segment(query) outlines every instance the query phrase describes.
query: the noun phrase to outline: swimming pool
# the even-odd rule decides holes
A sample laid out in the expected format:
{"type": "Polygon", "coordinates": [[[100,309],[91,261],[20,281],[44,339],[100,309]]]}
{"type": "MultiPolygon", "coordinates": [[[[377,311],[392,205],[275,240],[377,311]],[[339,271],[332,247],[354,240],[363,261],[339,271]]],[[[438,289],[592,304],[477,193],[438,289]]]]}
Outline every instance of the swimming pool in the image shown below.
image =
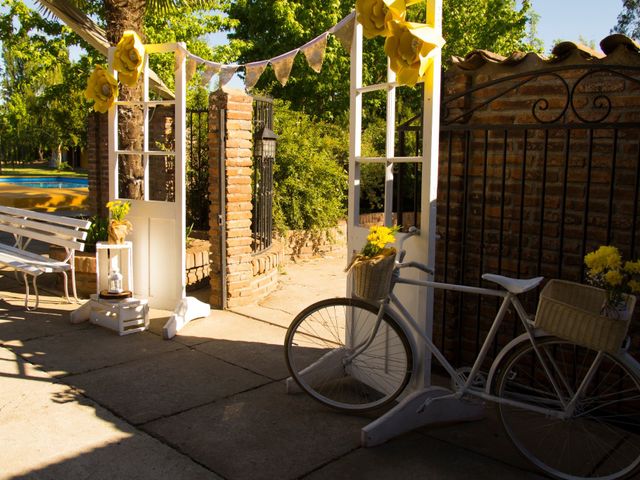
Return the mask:
{"type": "Polygon", "coordinates": [[[0,189],[2,185],[13,186],[20,186],[32,188],[88,188],[88,178],[59,177],[57,176],[47,176],[45,177],[16,177],[0,178],[0,189]]]}

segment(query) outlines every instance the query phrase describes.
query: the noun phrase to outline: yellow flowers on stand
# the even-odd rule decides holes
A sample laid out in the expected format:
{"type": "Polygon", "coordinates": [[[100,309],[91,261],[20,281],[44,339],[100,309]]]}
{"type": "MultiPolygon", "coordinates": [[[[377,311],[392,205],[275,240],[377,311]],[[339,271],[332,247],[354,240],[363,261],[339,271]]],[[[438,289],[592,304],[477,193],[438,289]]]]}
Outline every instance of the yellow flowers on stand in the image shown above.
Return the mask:
{"type": "Polygon", "coordinates": [[[614,310],[624,305],[625,294],[640,294],[640,260],[623,262],[622,257],[618,249],[612,246],[601,246],[597,250],[586,255],[584,261],[587,268],[587,275],[589,283],[606,291],[606,303],[603,307],[603,311],[614,310]]]}
{"type": "Polygon", "coordinates": [[[118,73],[118,80],[107,70],[102,65],[97,65],[88,80],[88,84],[84,94],[86,99],[94,102],[94,110],[101,113],[106,113],[118,97],[118,81],[129,87],[135,86],[143,69],[145,51],[144,46],[136,33],[132,31],[125,31],[115,50],[113,66],[118,73]]]}
{"type": "Polygon", "coordinates": [[[107,231],[109,243],[116,244],[123,244],[126,236],[128,234],[133,230],[132,224],[124,218],[129,212],[131,205],[129,201],[115,200],[107,203],[106,206],[110,213],[110,220],[107,231]]]}
{"type": "Polygon", "coordinates": [[[106,113],[113,104],[117,97],[118,93],[118,83],[114,76],[101,66],[97,65],[88,80],[88,85],[84,93],[86,100],[94,100],[94,110],[101,113],[106,113]]]}
{"type": "Polygon", "coordinates": [[[135,86],[142,71],[145,52],[144,46],[138,35],[134,31],[126,30],[116,47],[114,55],[113,67],[119,73],[118,78],[123,84],[131,87],[135,86]]]}
{"type": "Polygon", "coordinates": [[[430,56],[431,52],[444,44],[444,40],[435,31],[430,25],[405,21],[407,6],[423,2],[420,0],[357,0],[356,4],[357,18],[363,27],[363,33],[366,38],[373,38],[380,35],[386,37],[384,50],[390,60],[390,67],[396,74],[398,84],[413,86],[424,79],[432,63],[430,56]]]}

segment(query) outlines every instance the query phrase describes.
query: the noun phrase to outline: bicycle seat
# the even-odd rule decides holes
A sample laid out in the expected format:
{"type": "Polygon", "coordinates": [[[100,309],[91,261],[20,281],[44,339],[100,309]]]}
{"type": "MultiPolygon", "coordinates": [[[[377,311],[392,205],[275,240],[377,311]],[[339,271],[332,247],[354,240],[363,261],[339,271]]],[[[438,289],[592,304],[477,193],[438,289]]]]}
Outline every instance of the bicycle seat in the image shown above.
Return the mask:
{"type": "Polygon", "coordinates": [[[488,273],[482,275],[482,279],[498,284],[506,290],[514,294],[520,294],[528,291],[538,286],[544,279],[544,277],[537,277],[529,279],[519,279],[488,273]]]}

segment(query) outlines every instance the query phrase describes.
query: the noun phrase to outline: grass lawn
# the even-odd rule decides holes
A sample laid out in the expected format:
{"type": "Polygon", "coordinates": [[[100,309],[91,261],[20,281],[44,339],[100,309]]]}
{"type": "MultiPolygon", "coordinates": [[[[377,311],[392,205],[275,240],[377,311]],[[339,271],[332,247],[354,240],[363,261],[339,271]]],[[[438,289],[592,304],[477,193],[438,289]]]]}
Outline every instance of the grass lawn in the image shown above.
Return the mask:
{"type": "Polygon", "coordinates": [[[77,177],[86,177],[88,174],[84,171],[59,171],[49,167],[44,163],[33,163],[28,165],[11,167],[10,165],[1,165],[0,177],[14,177],[43,176],[77,177]]]}

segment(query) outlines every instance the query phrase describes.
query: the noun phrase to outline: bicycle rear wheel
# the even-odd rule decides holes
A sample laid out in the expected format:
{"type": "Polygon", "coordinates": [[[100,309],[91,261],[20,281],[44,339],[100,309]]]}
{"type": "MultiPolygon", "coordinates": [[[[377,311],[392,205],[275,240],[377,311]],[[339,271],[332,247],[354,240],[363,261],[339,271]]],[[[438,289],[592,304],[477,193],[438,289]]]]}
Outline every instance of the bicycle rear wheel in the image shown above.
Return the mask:
{"type": "MultiPolygon", "coordinates": [[[[640,461],[640,380],[622,357],[606,354],[573,413],[564,419],[505,404],[499,404],[500,416],[506,431],[517,448],[536,466],[555,477],[563,479],[594,479],[609,480],[628,477],[637,471],[640,461]]],[[[562,405],[531,344],[527,342],[505,359],[496,384],[496,394],[502,398],[521,402],[559,412],[563,411],[562,405]]],[[[553,337],[539,340],[538,346],[559,387],[564,401],[568,402],[583,380],[598,352],[553,337]]]]}
{"type": "Polygon", "coordinates": [[[335,409],[348,412],[364,412],[380,408],[390,403],[403,391],[410,379],[413,365],[411,350],[405,334],[393,319],[385,314],[376,330],[378,309],[367,302],[348,298],[336,298],[321,301],[310,306],[297,315],[288,330],[285,340],[285,359],[291,375],[302,389],[318,401],[335,409]],[[373,339],[363,352],[352,358],[350,356],[369,341],[373,334],[373,339]]]}

